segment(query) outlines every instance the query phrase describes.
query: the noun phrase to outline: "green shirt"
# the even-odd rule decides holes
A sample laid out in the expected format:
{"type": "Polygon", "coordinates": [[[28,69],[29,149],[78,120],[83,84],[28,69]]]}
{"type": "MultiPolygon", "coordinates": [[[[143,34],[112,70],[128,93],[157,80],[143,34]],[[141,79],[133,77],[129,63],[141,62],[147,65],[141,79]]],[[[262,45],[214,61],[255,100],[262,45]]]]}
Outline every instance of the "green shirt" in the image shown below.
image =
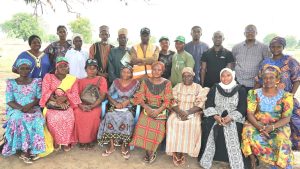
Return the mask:
{"type": "Polygon", "coordinates": [[[119,47],[111,49],[109,56],[108,63],[108,72],[109,76],[108,78],[110,83],[112,83],[116,78],[120,78],[120,71],[122,66],[121,60],[127,51],[128,52],[129,52],[129,48],[125,48],[125,49],[119,47]]]}
{"type": "Polygon", "coordinates": [[[183,68],[188,67],[194,68],[195,63],[194,59],[192,55],[185,51],[184,51],[179,54],[177,53],[173,56],[172,61],[172,65],[170,81],[172,82],[172,86],[176,86],[175,85],[182,82],[182,72],[183,68]]]}

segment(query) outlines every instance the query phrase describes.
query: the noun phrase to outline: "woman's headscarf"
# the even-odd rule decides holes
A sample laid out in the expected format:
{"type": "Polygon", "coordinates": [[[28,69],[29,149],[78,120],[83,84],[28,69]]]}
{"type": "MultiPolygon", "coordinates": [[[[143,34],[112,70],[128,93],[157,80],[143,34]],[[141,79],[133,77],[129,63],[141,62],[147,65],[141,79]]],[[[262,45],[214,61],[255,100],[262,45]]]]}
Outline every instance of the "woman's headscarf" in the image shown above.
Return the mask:
{"type": "Polygon", "coordinates": [[[56,66],[55,64],[56,70],[58,66],[62,64],[67,64],[68,66],[69,62],[68,64],[68,59],[65,57],[60,56],[56,58],[56,66]]]}
{"type": "Polygon", "coordinates": [[[278,80],[280,77],[281,71],[279,67],[272,65],[267,64],[265,65],[264,66],[262,72],[262,76],[263,78],[264,74],[269,73],[271,73],[275,75],[278,80]]]}
{"type": "Polygon", "coordinates": [[[237,82],[235,80],[235,72],[228,68],[225,68],[221,70],[220,73],[220,81],[219,85],[224,89],[226,90],[231,89],[237,85],[237,82]],[[232,76],[232,81],[228,84],[227,85],[223,83],[222,84],[221,77],[221,76],[224,71],[225,71],[229,72],[232,76]]]}
{"type": "Polygon", "coordinates": [[[284,38],[277,36],[278,37],[274,37],[271,41],[269,47],[270,45],[270,47],[274,45],[272,44],[278,43],[282,45],[284,49],[286,45],[286,42],[285,38],[284,38]]]}
{"type": "Polygon", "coordinates": [[[151,66],[152,70],[154,66],[159,65],[164,73],[165,68],[165,64],[163,62],[159,61],[155,61],[151,66]]]}
{"type": "Polygon", "coordinates": [[[195,74],[192,68],[190,67],[185,67],[184,69],[183,67],[182,74],[187,73],[189,73],[193,76],[195,76],[195,74]]]}
{"type": "Polygon", "coordinates": [[[32,62],[30,60],[26,59],[18,59],[16,65],[17,69],[18,68],[22,65],[25,64],[31,67],[32,66],[32,62]]]}

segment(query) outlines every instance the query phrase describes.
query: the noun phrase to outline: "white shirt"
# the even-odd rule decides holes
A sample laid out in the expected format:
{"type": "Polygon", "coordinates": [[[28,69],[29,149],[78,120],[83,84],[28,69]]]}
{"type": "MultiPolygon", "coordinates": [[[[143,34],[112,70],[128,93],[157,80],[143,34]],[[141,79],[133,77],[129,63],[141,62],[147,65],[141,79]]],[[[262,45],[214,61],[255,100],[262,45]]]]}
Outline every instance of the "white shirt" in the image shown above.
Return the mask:
{"type": "Polygon", "coordinates": [[[88,52],[86,51],[80,50],[82,51],[78,51],[72,48],[68,50],[65,56],[68,60],[69,64],[69,74],[73,75],[80,79],[83,78],[85,78],[87,75],[85,69],[85,63],[88,58],[88,52]]]}

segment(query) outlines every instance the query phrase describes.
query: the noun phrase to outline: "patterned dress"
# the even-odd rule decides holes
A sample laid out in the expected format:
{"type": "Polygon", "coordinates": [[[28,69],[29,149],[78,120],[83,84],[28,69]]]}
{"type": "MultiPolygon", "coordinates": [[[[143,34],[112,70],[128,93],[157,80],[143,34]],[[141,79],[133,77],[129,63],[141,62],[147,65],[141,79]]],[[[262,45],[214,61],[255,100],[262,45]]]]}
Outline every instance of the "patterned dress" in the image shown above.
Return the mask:
{"type": "MultiPolygon", "coordinates": [[[[5,138],[7,139],[7,143],[3,146],[2,155],[7,156],[15,154],[17,150],[20,150],[26,153],[29,149],[31,154],[39,154],[45,151],[45,147],[43,127],[45,121],[42,114],[39,106],[34,107],[34,113],[24,113],[20,110],[14,109],[7,105],[6,114],[8,118],[7,125],[5,133],[5,138]]],[[[41,79],[33,79],[32,83],[25,85],[20,85],[14,80],[7,80],[6,99],[6,103],[13,101],[23,106],[33,102],[35,98],[40,99],[41,95],[41,79]]]]}
{"type": "MultiPolygon", "coordinates": [[[[170,116],[167,121],[167,126],[166,153],[171,156],[173,152],[177,152],[186,153],[193,157],[197,157],[199,153],[201,145],[201,120],[200,113],[195,113],[194,116],[183,122],[177,115],[174,111],[170,116]]],[[[203,88],[198,84],[194,83],[191,85],[185,85],[182,83],[178,83],[173,89],[174,102],[173,107],[178,105],[180,109],[185,111],[190,109],[195,106],[203,109],[206,99],[206,95],[208,94],[209,88],[203,88]]]]}
{"type": "MultiPolygon", "coordinates": [[[[102,146],[102,144],[106,144],[110,142],[110,139],[114,139],[117,145],[120,141],[121,142],[125,143],[125,145],[129,144],[131,137],[134,125],[134,119],[133,114],[132,107],[130,104],[128,107],[122,110],[116,110],[113,106],[106,115],[101,124],[99,129],[98,136],[99,142],[102,146]],[[124,127],[121,126],[126,126],[124,127]]],[[[117,80],[114,80],[109,90],[109,95],[112,96],[116,94],[118,96],[114,99],[119,103],[132,98],[136,90],[138,89],[139,85],[139,81],[135,80],[132,81],[129,85],[125,86],[125,87],[121,85],[120,79],[115,79],[117,80]]]]}
{"type": "Polygon", "coordinates": [[[207,97],[206,108],[204,111],[204,117],[201,124],[202,130],[202,144],[199,156],[199,162],[202,167],[206,169],[212,168],[211,167],[213,160],[219,161],[230,162],[230,169],[242,169],[246,166],[245,160],[243,160],[242,152],[240,146],[241,138],[241,134],[246,113],[247,106],[246,103],[246,90],[241,85],[237,85],[230,89],[223,89],[219,84],[215,84],[211,89],[207,97]],[[229,123],[224,127],[217,124],[216,120],[214,119],[214,115],[219,115],[223,117],[229,116],[233,121],[229,123]]]}
{"type": "Polygon", "coordinates": [[[166,130],[166,120],[168,116],[167,109],[171,107],[173,98],[172,93],[172,86],[170,81],[166,80],[162,83],[157,85],[153,83],[147,78],[142,81],[139,89],[136,93],[131,101],[136,105],[141,103],[143,101],[149,106],[153,108],[157,108],[163,105],[167,108],[162,112],[155,118],[150,118],[152,117],[147,116],[147,112],[144,110],[141,114],[135,128],[132,141],[131,141],[130,145],[137,146],[149,151],[156,151],[158,146],[163,140],[165,136],[166,130]]]}
{"type": "MultiPolygon", "coordinates": [[[[246,157],[252,154],[256,155],[259,159],[271,165],[278,166],[282,168],[286,168],[290,169],[294,161],[294,157],[292,151],[292,144],[290,140],[291,130],[289,124],[276,129],[269,134],[271,138],[267,138],[261,135],[259,131],[250,123],[246,122],[243,129],[242,136],[242,143],[241,147],[243,152],[246,157]]],[[[249,91],[247,100],[248,102],[248,114],[251,113],[254,115],[259,124],[264,125],[271,125],[282,119],[280,118],[291,117],[293,108],[293,96],[289,93],[280,90],[276,96],[272,97],[267,97],[263,95],[261,87],[260,89],[252,90],[249,91]]]]}
{"type": "Polygon", "coordinates": [[[58,41],[54,42],[47,46],[44,50],[45,53],[48,54],[50,59],[51,65],[53,65],[53,69],[55,66],[55,62],[56,58],[60,56],[64,57],[67,52],[71,47],[72,45],[72,41],[70,40],[66,40],[64,44],[60,44],[60,42],[58,41]]]}
{"type": "MultiPolygon", "coordinates": [[[[284,55],[281,59],[274,60],[271,58],[265,59],[262,63],[261,67],[260,68],[260,76],[259,74],[260,80],[261,85],[262,83],[261,72],[263,67],[267,64],[272,65],[278,66],[281,70],[281,81],[280,86],[287,92],[292,92],[293,84],[294,82],[299,81],[300,81],[300,65],[298,61],[292,57],[288,55],[284,55]]],[[[300,105],[297,99],[295,97],[294,100],[294,106],[293,113],[291,117],[291,121],[290,123],[291,129],[292,135],[291,133],[291,138],[293,146],[293,150],[294,149],[300,150],[300,105]]]]}
{"type": "Polygon", "coordinates": [[[48,109],[46,115],[47,127],[53,138],[55,143],[59,145],[68,145],[76,142],[75,133],[75,119],[73,109],[77,107],[81,102],[78,92],[78,84],[77,80],[72,86],[71,89],[64,93],[59,90],[56,90],[62,82],[53,74],[46,74],[43,81],[42,90],[42,97],[40,101],[40,107],[46,107],[46,104],[53,92],[60,96],[67,96],[70,106],[67,110],[60,110],[48,109]]]}

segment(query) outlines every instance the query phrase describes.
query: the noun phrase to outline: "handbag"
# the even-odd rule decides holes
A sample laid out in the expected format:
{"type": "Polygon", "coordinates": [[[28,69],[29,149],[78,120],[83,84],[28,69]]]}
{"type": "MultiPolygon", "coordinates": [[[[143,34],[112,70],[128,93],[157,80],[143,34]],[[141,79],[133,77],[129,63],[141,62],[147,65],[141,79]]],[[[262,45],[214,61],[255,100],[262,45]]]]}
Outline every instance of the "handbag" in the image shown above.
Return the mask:
{"type": "Polygon", "coordinates": [[[96,85],[92,84],[87,85],[80,95],[81,101],[86,104],[89,105],[91,105],[95,103],[100,97],[100,93],[98,87],[100,83],[101,78],[98,79],[100,80],[98,80],[96,85]]]}
{"type": "MultiPolygon", "coordinates": [[[[58,110],[66,110],[58,104],[56,103],[57,102],[49,99],[46,105],[47,109],[58,110]]],[[[54,98],[56,98],[55,91],[59,89],[65,93],[65,91],[63,89],[59,88],[57,88],[52,94],[54,98]]]]}

